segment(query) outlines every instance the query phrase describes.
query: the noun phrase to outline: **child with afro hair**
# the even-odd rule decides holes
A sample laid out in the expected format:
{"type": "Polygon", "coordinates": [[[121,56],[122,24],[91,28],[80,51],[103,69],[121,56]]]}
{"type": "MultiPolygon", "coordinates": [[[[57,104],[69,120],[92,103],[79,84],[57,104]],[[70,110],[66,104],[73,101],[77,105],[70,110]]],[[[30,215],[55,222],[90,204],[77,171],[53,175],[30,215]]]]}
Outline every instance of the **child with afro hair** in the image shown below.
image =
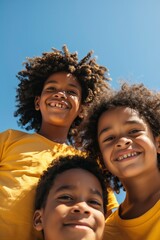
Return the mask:
{"type": "MultiPolygon", "coordinates": [[[[31,133],[10,129],[0,133],[0,195],[1,206],[0,209],[0,238],[5,240],[16,237],[16,240],[32,240],[41,239],[43,236],[37,236],[37,232],[32,229],[33,202],[35,193],[35,189],[40,176],[52,161],[61,155],[65,156],[77,154],[84,155],[72,146],[74,143],[74,139],[77,133],[76,128],[85,120],[86,110],[100,95],[106,89],[110,90],[108,82],[108,70],[104,67],[97,64],[95,59],[91,57],[93,52],[89,52],[82,60],[78,60],[78,54],[69,52],[67,46],[64,46],[62,51],[53,48],[51,52],[42,53],[42,56],[30,58],[24,63],[24,69],[19,72],[17,76],[20,82],[17,88],[17,93],[16,97],[17,109],[14,115],[19,118],[18,122],[21,127],[35,132],[31,133]]],[[[116,199],[111,191],[111,199],[109,202],[108,211],[117,204],[116,199]]]]}

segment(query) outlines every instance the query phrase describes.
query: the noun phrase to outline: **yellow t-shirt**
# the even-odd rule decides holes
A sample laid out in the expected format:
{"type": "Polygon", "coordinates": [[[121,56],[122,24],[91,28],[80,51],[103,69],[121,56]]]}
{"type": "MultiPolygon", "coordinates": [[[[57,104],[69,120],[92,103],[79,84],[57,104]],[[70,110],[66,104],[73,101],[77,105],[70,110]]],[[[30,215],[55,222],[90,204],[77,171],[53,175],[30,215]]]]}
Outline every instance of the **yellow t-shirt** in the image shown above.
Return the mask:
{"type": "MultiPolygon", "coordinates": [[[[71,146],[64,144],[55,143],[36,133],[30,134],[15,130],[8,130],[0,134],[0,240],[9,240],[13,239],[20,240],[35,240],[40,238],[40,234],[33,229],[32,225],[32,221],[34,205],[34,199],[36,186],[40,176],[43,172],[53,160],[61,155],[65,156],[67,155],[82,154],[82,152],[76,150],[71,146]]],[[[110,199],[109,207],[117,207],[117,202],[113,192],[109,191],[110,199]]]]}
{"type": "Polygon", "coordinates": [[[115,211],[106,221],[105,231],[103,240],[160,240],[160,199],[153,207],[144,214],[141,216],[133,219],[125,220],[121,219],[118,214],[118,210],[115,211]]]}

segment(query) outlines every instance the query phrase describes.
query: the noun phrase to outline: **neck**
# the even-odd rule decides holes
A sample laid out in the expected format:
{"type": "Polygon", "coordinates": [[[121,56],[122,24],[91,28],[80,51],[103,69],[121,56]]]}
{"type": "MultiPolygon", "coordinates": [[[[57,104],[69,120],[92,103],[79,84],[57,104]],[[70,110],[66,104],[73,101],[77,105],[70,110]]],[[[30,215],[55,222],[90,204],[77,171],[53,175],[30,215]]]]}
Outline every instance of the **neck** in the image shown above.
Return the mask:
{"type": "Polygon", "coordinates": [[[149,198],[156,194],[158,192],[160,192],[160,172],[157,167],[156,169],[150,171],[148,174],[144,173],[143,175],[137,176],[133,178],[127,179],[126,181],[122,181],[124,187],[125,187],[127,194],[129,200],[130,198],[130,201],[144,201],[149,198]]]}
{"type": "Polygon", "coordinates": [[[160,173],[157,167],[157,170],[152,171],[152,169],[147,175],[146,173],[142,176],[137,177],[129,179],[125,180],[127,181],[122,181],[124,186],[126,190],[126,197],[124,201],[121,205],[119,211],[120,216],[125,219],[129,219],[139,217],[153,207],[160,198],[160,173]]]}
{"type": "Polygon", "coordinates": [[[39,134],[50,140],[54,142],[61,143],[65,143],[67,142],[67,138],[69,129],[64,127],[58,126],[50,126],[44,127],[42,126],[38,133],[39,134]]]}

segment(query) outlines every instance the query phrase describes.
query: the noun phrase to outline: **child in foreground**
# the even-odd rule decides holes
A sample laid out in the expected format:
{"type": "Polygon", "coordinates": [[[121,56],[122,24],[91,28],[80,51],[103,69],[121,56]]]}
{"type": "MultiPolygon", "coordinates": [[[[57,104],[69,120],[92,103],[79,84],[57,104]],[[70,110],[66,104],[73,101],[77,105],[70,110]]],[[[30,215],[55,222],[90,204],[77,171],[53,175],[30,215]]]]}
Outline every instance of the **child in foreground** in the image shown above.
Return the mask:
{"type": "MultiPolygon", "coordinates": [[[[50,163],[59,156],[83,154],[72,147],[74,135],[77,127],[85,117],[85,108],[90,106],[96,98],[98,98],[102,91],[109,88],[107,80],[107,69],[97,64],[95,60],[91,58],[91,52],[88,53],[86,57],[79,61],[77,53],[70,53],[65,45],[62,51],[54,49],[50,52],[44,53],[39,57],[28,58],[27,62],[24,64],[25,68],[17,76],[20,81],[18,86],[16,99],[17,105],[15,116],[19,117],[19,125],[27,130],[35,130],[31,133],[9,129],[0,134],[0,224],[0,240],[8,240],[16,238],[16,240],[33,240],[40,239],[36,232],[32,230],[33,205],[36,186],[40,176],[50,163]]],[[[111,191],[111,198],[109,204],[108,211],[118,204],[111,191]]]]}
{"type": "Polygon", "coordinates": [[[96,161],[89,157],[84,157],[76,155],[74,156],[61,157],[53,162],[43,174],[39,181],[36,193],[35,204],[35,211],[33,219],[35,230],[43,232],[44,240],[101,240],[103,235],[105,223],[105,219],[107,200],[106,182],[103,177],[104,173],[96,161]]]}
{"type": "Polygon", "coordinates": [[[125,83],[122,86],[121,90],[117,92],[109,99],[105,98],[97,105],[93,109],[89,119],[92,124],[87,124],[81,135],[85,140],[84,146],[86,150],[90,151],[94,157],[99,157],[101,161],[106,167],[108,177],[107,179],[118,194],[122,186],[126,192],[126,197],[119,207],[106,221],[104,240],[145,240],[160,240],[160,151],[160,93],[149,90],[142,84],[129,85],[125,83]]]}

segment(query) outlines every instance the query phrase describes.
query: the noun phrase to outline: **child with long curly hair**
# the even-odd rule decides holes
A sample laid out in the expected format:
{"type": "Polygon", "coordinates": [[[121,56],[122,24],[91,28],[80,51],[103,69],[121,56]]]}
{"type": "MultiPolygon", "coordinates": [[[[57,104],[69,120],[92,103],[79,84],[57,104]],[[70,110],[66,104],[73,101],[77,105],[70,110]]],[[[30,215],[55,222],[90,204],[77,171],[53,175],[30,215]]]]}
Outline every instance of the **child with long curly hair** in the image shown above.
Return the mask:
{"type": "Polygon", "coordinates": [[[131,85],[124,83],[119,91],[115,91],[112,96],[108,99],[106,94],[99,104],[96,104],[89,115],[89,120],[85,127],[83,125],[82,133],[80,139],[83,144],[84,149],[90,152],[93,156],[101,161],[102,165],[106,167],[106,178],[114,190],[119,193],[121,188],[125,189],[126,193],[126,197],[117,210],[107,218],[104,239],[107,240],[135,240],[149,239],[159,240],[160,236],[160,147],[160,92],[151,91],[142,84],[135,84],[131,85]]]}

